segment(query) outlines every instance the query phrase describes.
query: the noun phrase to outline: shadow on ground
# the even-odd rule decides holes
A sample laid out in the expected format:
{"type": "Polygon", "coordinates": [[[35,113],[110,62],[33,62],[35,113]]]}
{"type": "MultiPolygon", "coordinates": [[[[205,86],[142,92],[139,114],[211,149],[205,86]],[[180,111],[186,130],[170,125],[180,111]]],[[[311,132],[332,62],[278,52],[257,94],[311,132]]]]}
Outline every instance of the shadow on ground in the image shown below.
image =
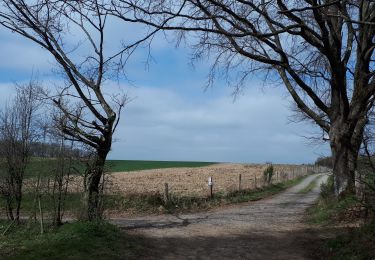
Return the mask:
{"type": "Polygon", "coordinates": [[[290,260],[295,259],[328,259],[323,249],[324,240],[343,230],[321,228],[319,229],[306,229],[294,231],[284,231],[268,233],[253,231],[247,235],[241,234],[237,234],[222,236],[169,237],[160,238],[146,237],[143,238],[145,248],[140,256],[140,259],[286,259],[290,260]]]}

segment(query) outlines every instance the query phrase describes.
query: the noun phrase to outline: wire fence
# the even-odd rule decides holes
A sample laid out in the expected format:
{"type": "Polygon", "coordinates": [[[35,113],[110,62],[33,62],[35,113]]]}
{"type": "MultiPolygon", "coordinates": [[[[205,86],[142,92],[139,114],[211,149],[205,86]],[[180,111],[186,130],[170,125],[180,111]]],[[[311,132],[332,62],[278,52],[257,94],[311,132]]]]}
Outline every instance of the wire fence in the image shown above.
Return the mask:
{"type": "Polygon", "coordinates": [[[112,175],[112,181],[117,187],[112,189],[125,195],[148,194],[156,193],[163,194],[173,194],[177,196],[202,197],[211,196],[215,193],[225,194],[241,190],[249,190],[258,188],[262,188],[268,185],[275,184],[298,178],[310,174],[327,172],[329,169],[325,167],[313,165],[273,165],[273,171],[270,177],[267,178],[264,173],[268,165],[235,165],[226,167],[221,165],[208,167],[204,167],[199,169],[162,169],[158,170],[125,174],[116,174],[112,175]]]}

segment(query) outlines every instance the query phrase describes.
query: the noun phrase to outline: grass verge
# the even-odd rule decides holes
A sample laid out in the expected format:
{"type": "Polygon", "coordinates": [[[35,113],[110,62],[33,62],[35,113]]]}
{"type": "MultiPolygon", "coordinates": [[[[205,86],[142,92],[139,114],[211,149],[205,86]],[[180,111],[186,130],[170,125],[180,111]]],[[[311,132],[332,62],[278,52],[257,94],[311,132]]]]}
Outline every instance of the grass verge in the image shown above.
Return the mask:
{"type": "Polygon", "coordinates": [[[359,203],[354,196],[348,196],[339,200],[335,196],[333,190],[333,177],[331,176],[327,179],[327,183],[321,185],[321,191],[320,196],[314,206],[307,210],[307,222],[311,224],[315,224],[328,225],[337,223],[343,221],[349,221],[357,216],[358,212],[359,203]]]}
{"type": "MultiPolygon", "coordinates": [[[[131,237],[123,232],[115,226],[105,222],[96,222],[92,223],[86,222],[74,222],[76,223],[66,224],[58,228],[48,227],[44,234],[40,235],[38,226],[22,224],[12,226],[5,235],[0,236],[0,258],[3,259],[135,259],[136,254],[141,248],[139,238],[131,237]]],[[[2,234],[10,222],[0,221],[0,233],[2,234]]]]}
{"type": "Polygon", "coordinates": [[[326,258],[338,260],[352,260],[350,259],[367,260],[374,259],[375,253],[375,223],[356,228],[348,229],[344,234],[338,235],[337,237],[327,240],[324,247],[327,257],[326,258]]]}
{"type": "Polygon", "coordinates": [[[318,225],[334,229],[334,238],[324,239],[320,259],[374,259],[375,253],[375,223],[364,225],[360,227],[343,228],[342,223],[348,224],[353,223],[355,224],[361,218],[360,211],[360,204],[354,196],[349,196],[339,200],[334,196],[333,189],[333,179],[331,176],[326,184],[321,185],[321,194],[315,205],[307,210],[306,219],[307,223],[314,225],[318,225]]]}
{"type": "Polygon", "coordinates": [[[348,221],[354,217],[357,213],[357,209],[358,203],[355,197],[349,196],[349,197],[339,200],[335,198],[331,198],[325,199],[320,198],[315,205],[307,210],[307,216],[308,214],[307,222],[311,224],[315,224],[328,225],[337,223],[341,221],[347,220],[348,221]],[[349,215],[353,215],[352,217],[349,215]]]}

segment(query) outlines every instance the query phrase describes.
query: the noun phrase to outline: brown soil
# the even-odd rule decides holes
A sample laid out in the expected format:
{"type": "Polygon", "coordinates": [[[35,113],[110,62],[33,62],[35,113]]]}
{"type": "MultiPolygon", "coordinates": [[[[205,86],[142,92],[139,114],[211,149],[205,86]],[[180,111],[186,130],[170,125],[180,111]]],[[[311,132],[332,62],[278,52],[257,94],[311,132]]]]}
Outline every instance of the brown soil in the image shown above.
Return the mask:
{"type": "MultiPolygon", "coordinates": [[[[109,194],[115,193],[125,195],[129,194],[133,195],[159,193],[163,194],[165,183],[168,183],[170,193],[179,196],[183,196],[206,197],[209,193],[208,178],[212,177],[214,184],[214,193],[221,192],[226,193],[238,190],[239,182],[239,176],[241,173],[241,189],[253,189],[255,184],[259,187],[264,185],[263,176],[263,172],[267,165],[265,164],[244,164],[222,163],[203,167],[189,168],[175,168],[157,169],[126,172],[119,172],[106,174],[105,187],[105,192],[109,194]]],[[[294,165],[274,165],[274,175],[271,182],[275,183],[307,174],[310,170],[308,166],[294,165]]],[[[68,192],[75,193],[79,193],[83,191],[83,176],[71,176],[69,183],[68,192]]],[[[35,190],[36,179],[25,180],[25,190],[35,190]]],[[[53,185],[53,179],[43,180],[39,187],[46,190],[53,185]]]]}
{"type": "Polygon", "coordinates": [[[315,230],[304,224],[303,219],[305,209],[313,204],[319,193],[319,185],[307,194],[298,192],[319,176],[318,184],[326,180],[327,175],[311,175],[299,184],[273,197],[256,202],[252,202],[234,205],[224,209],[218,209],[203,213],[180,215],[165,215],[135,218],[131,219],[112,219],[113,222],[129,232],[143,237],[146,245],[139,259],[315,259],[319,241],[317,234],[322,230],[315,230]]]}
{"type": "MultiPolygon", "coordinates": [[[[212,176],[214,184],[214,192],[222,192],[227,193],[238,189],[239,175],[241,174],[243,189],[249,189],[254,188],[255,182],[255,178],[257,178],[257,186],[263,185],[263,172],[266,167],[266,164],[231,164],[217,164],[204,167],[192,168],[173,168],[146,170],[131,172],[121,172],[109,174],[109,182],[115,184],[115,189],[123,194],[136,194],[153,193],[158,192],[163,193],[164,189],[164,184],[168,183],[170,192],[178,195],[202,197],[208,195],[208,178],[212,176]]],[[[274,165],[274,181],[285,179],[295,177],[306,173],[307,169],[305,166],[285,165],[274,165]]]]}

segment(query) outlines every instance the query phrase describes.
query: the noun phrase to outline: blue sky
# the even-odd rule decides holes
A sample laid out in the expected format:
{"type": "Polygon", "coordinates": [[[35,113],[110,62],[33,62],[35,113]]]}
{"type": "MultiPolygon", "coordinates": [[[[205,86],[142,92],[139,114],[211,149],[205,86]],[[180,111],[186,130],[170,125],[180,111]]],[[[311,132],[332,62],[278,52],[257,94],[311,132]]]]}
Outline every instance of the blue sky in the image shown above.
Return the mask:
{"type": "MultiPolygon", "coordinates": [[[[204,87],[206,83],[209,66],[207,61],[197,62],[194,67],[190,65],[190,50],[185,47],[175,48],[173,43],[169,43],[160,37],[156,41],[151,52],[154,60],[146,70],[144,65],[147,49],[139,49],[128,64],[127,75],[131,82],[123,81],[118,86],[133,99],[124,109],[119,127],[115,135],[115,142],[108,158],[115,159],[165,160],[180,160],[259,163],[269,161],[276,163],[305,163],[314,162],[317,157],[329,153],[328,145],[318,145],[309,143],[303,136],[308,136],[318,130],[308,123],[291,123],[290,99],[282,88],[264,85],[260,78],[252,78],[247,81],[243,93],[233,100],[232,94],[233,90],[220,80],[216,81],[213,87],[205,91],[204,87]]],[[[47,52],[30,42],[0,28],[0,78],[1,104],[14,94],[13,82],[27,81],[33,73],[38,75],[40,79],[50,83],[59,80],[58,76],[52,72],[55,64],[47,52]]],[[[109,40],[116,41],[114,36],[109,40]]]]}

